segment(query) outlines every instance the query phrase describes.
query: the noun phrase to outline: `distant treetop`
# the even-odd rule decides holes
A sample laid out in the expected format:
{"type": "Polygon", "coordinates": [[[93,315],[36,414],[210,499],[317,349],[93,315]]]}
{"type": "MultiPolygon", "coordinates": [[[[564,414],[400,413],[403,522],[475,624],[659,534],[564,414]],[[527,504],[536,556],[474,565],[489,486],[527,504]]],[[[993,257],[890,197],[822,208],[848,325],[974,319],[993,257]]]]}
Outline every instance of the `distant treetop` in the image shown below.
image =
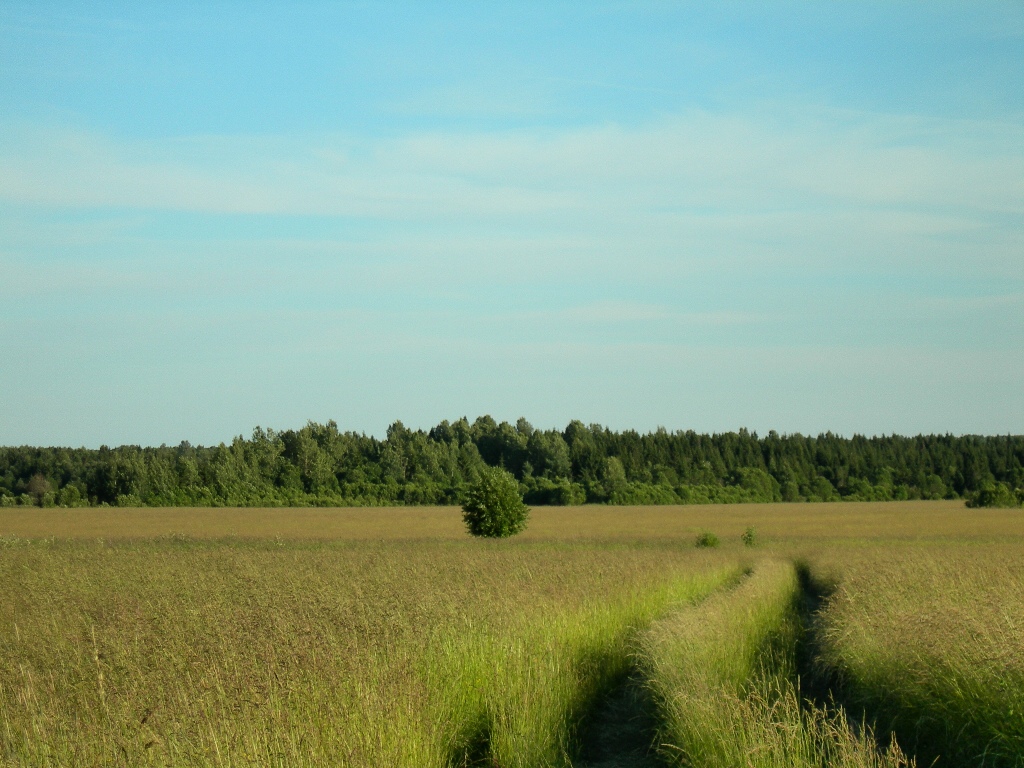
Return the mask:
{"type": "Polygon", "coordinates": [[[863,437],[781,435],[773,431],[762,437],[746,430],[709,435],[690,431],[616,432],[600,425],[572,421],[563,429],[536,429],[523,417],[514,425],[485,417],[445,421],[426,431],[394,422],[384,439],[340,430],[334,421],[282,431],[257,427],[249,437],[210,447],[191,445],[86,449],[31,447],[0,448],[0,505],[230,505],[234,506],[299,505],[457,504],[485,468],[501,467],[514,478],[530,505],[596,503],[631,504],[969,498],[978,502],[1006,504],[1024,496],[1024,436],[966,436],[938,435],[863,437]]]}

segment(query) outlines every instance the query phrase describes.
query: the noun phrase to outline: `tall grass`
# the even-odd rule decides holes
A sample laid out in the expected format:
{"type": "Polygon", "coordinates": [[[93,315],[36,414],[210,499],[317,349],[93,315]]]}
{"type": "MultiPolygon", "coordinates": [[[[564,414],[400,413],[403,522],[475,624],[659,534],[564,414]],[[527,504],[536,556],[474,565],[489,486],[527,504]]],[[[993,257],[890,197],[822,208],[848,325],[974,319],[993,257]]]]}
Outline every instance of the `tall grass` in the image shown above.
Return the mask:
{"type": "Polygon", "coordinates": [[[842,711],[828,712],[801,701],[795,678],[795,649],[800,630],[797,606],[799,586],[795,570],[789,563],[770,561],[759,564],[748,580],[729,593],[719,594],[693,608],[683,610],[655,623],[643,639],[640,662],[659,706],[665,726],[660,738],[661,750],[673,764],[706,768],[793,768],[829,766],[859,767],[906,766],[908,762],[894,742],[885,753],[879,751],[868,729],[852,729],[842,711]]]}
{"type": "Polygon", "coordinates": [[[7,542],[0,559],[0,765],[151,766],[450,766],[480,758],[502,766],[568,765],[577,727],[594,697],[625,672],[632,634],[674,602],[695,600],[738,573],[729,556],[666,546],[560,545],[499,542],[363,544],[356,546],[275,542],[201,542],[172,538],[138,543],[7,542]]]}
{"type": "Polygon", "coordinates": [[[832,555],[821,560],[840,573],[839,587],[827,602],[820,621],[821,643],[820,660],[824,670],[837,678],[850,705],[865,709],[878,718],[879,726],[894,730],[906,748],[915,750],[920,760],[940,759],[940,765],[1024,766],[1024,547],[991,545],[917,548],[893,557],[891,551],[863,551],[854,556],[832,555]]]}

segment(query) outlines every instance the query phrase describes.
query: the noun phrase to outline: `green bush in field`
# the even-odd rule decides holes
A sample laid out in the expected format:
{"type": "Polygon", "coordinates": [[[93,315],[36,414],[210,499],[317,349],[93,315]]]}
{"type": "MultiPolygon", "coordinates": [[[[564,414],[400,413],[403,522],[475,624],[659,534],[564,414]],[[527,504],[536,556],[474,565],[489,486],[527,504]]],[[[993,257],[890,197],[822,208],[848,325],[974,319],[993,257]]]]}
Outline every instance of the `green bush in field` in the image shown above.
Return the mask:
{"type": "Polygon", "coordinates": [[[513,475],[501,468],[488,468],[481,471],[479,480],[469,487],[463,506],[463,518],[470,533],[475,536],[494,537],[507,537],[518,533],[525,529],[530,510],[523,502],[518,482],[513,475]]]}
{"type": "Polygon", "coordinates": [[[748,547],[752,547],[756,545],[756,532],[753,526],[746,528],[741,537],[743,544],[748,547]]]}
{"type": "Polygon", "coordinates": [[[702,532],[696,537],[695,546],[699,548],[713,548],[719,546],[719,540],[717,536],[710,532],[702,532]]]}

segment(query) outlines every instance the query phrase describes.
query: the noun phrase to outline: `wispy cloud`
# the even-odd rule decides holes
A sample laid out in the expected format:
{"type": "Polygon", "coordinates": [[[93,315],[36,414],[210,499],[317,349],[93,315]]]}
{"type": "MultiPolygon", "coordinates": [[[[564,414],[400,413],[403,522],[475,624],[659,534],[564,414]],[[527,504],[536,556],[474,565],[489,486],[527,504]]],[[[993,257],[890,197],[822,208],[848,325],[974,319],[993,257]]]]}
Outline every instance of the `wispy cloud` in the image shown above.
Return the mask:
{"type": "MultiPolygon", "coordinates": [[[[444,293],[459,285],[535,283],[539,278],[619,280],[622,284],[681,280],[687,275],[800,268],[812,272],[910,272],[923,267],[951,277],[970,265],[969,276],[1020,280],[1024,235],[1024,126],[793,108],[738,115],[694,112],[638,127],[611,125],[559,130],[428,132],[374,140],[352,136],[204,136],[142,141],[8,124],[0,127],[0,200],[21,210],[104,212],[125,222],[133,216],[178,212],[207,216],[310,217],[302,235],[247,237],[228,228],[211,239],[181,228],[171,241],[119,248],[140,258],[177,250],[252,258],[344,258],[350,279],[432,287],[444,293]],[[353,222],[326,236],[317,219],[353,222]]],[[[0,257],[32,252],[31,238],[97,238],[96,224],[15,227],[0,237],[0,257]]]]}
{"type": "Polygon", "coordinates": [[[943,207],[969,212],[1020,213],[1024,206],[1024,126],[890,116],[808,112],[801,115],[778,110],[759,115],[729,116],[696,112],[642,127],[605,126],[545,131],[423,133],[376,140],[342,136],[286,137],[191,137],[160,141],[120,140],[86,133],[8,125],[2,128],[0,195],[9,201],[62,206],[147,208],[197,211],[371,216],[398,219],[472,214],[502,218],[533,214],[640,212],[671,208],[773,210],[838,205],[943,207]]]}

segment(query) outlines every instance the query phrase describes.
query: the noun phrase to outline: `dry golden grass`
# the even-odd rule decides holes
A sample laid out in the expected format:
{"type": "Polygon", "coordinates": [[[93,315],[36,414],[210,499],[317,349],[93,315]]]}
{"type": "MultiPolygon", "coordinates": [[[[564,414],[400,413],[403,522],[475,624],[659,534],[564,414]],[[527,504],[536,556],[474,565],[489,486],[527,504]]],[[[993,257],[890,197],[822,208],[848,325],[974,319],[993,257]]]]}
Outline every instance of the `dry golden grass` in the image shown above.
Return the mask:
{"type": "MultiPolygon", "coordinates": [[[[959,501],[913,501],[876,503],[698,505],[688,506],[618,506],[535,507],[522,540],[687,540],[703,529],[713,531],[724,540],[737,538],[748,526],[754,526],[761,540],[883,539],[892,538],[971,538],[1024,537],[1024,515],[1013,509],[968,509],[959,501]]],[[[177,534],[195,538],[235,537],[295,540],[460,540],[467,536],[457,507],[320,508],[114,508],[48,509],[0,508],[0,536],[115,539],[147,538],[177,534]]]]}

